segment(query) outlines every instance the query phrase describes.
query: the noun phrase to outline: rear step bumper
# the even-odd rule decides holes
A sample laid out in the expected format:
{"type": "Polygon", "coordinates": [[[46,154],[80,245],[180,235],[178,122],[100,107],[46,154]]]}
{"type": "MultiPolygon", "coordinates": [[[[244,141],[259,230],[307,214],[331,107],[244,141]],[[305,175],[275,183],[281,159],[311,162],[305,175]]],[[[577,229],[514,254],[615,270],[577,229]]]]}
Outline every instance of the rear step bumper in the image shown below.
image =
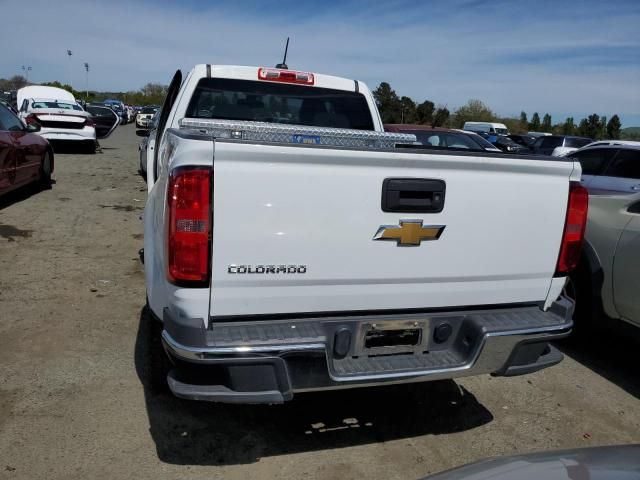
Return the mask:
{"type": "Polygon", "coordinates": [[[566,337],[571,332],[573,303],[562,297],[546,312],[534,305],[526,307],[379,316],[310,318],[294,320],[258,320],[221,323],[211,323],[209,329],[204,329],[201,320],[174,319],[167,309],[164,313],[163,345],[176,367],[168,376],[169,386],[175,395],[184,398],[235,403],[281,403],[292,398],[295,392],[447,379],[488,373],[499,376],[514,376],[533,372],[559,363],[564,357],[547,342],[566,337]]]}

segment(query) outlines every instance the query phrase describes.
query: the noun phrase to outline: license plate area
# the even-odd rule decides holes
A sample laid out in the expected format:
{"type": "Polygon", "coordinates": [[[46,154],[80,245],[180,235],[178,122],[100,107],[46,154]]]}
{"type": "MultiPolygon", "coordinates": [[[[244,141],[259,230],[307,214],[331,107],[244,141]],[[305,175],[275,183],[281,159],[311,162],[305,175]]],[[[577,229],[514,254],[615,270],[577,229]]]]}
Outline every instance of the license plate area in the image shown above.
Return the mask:
{"type": "Polygon", "coordinates": [[[370,322],[361,323],[355,349],[355,356],[377,356],[422,353],[427,350],[427,344],[429,336],[428,322],[424,320],[418,321],[386,321],[378,323],[370,322]]]}
{"type": "Polygon", "coordinates": [[[384,330],[372,329],[367,332],[364,339],[365,347],[369,349],[373,348],[388,347],[414,346],[420,344],[421,333],[421,329],[415,329],[389,330],[384,330]]]}

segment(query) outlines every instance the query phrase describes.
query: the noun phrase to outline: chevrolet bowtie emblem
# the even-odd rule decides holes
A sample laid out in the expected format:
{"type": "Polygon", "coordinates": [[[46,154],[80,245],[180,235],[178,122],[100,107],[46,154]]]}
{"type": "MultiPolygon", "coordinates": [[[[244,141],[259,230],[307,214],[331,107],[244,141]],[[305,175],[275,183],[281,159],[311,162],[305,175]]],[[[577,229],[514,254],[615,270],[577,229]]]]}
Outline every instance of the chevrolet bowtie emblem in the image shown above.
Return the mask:
{"type": "Polygon", "coordinates": [[[445,228],[445,225],[433,225],[423,226],[423,220],[400,220],[400,226],[391,225],[381,226],[373,238],[373,240],[392,240],[397,242],[397,246],[419,246],[422,241],[438,240],[445,228]]]}

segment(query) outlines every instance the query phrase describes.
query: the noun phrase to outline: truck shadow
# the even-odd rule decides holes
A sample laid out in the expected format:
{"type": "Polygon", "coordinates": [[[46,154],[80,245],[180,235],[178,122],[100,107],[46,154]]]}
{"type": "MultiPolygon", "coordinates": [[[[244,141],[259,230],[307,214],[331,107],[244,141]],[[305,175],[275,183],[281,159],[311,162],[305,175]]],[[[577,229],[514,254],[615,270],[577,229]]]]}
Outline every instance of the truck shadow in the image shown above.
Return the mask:
{"type": "Polygon", "coordinates": [[[618,320],[606,318],[598,328],[591,328],[579,335],[573,335],[556,345],[562,352],[636,397],[640,399],[640,385],[638,381],[640,373],[640,332],[638,328],[618,320]]]}
{"type": "Polygon", "coordinates": [[[494,417],[470,392],[452,381],[443,381],[370,388],[297,394],[292,401],[282,405],[230,405],[180,400],[169,393],[155,393],[149,389],[145,378],[149,332],[144,310],[141,314],[135,350],[136,371],[143,385],[151,435],[155,443],[158,457],[163,462],[182,465],[228,465],[253,463],[264,457],[353,446],[419,436],[444,434],[469,430],[491,422],[494,417]]]}

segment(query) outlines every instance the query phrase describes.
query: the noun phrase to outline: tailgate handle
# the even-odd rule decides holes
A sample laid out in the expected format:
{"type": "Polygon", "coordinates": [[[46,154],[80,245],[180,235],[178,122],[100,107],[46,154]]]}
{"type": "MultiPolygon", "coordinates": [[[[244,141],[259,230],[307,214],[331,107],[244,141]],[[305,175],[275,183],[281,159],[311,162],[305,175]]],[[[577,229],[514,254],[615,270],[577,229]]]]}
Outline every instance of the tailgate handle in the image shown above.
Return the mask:
{"type": "Polygon", "coordinates": [[[444,207],[446,185],[444,180],[412,178],[388,178],[383,181],[381,206],[383,211],[388,212],[392,212],[437,213],[441,212],[444,207]]]}

